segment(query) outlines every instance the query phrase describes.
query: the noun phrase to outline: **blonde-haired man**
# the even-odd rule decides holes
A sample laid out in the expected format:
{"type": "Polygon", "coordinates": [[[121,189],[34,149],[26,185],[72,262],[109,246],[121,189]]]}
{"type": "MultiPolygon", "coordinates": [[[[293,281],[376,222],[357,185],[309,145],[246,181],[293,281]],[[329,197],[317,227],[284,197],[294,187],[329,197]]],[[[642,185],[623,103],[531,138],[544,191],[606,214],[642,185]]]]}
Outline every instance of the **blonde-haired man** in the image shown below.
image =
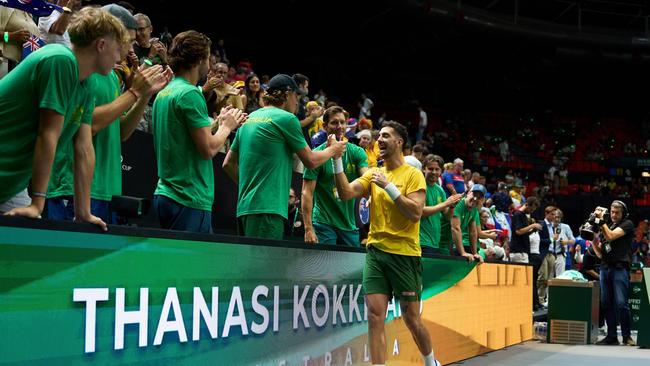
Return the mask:
{"type": "Polygon", "coordinates": [[[101,9],[85,8],[76,13],[68,28],[73,47],[69,49],[60,45],[48,45],[33,53],[15,69],[0,81],[0,138],[3,142],[0,149],[0,211],[12,215],[36,218],[40,216],[44,207],[48,184],[56,152],[67,150],[72,151],[73,159],[59,161],[58,164],[74,164],[75,221],[95,223],[106,230],[106,224],[90,213],[90,188],[95,162],[91,125],[94,101],[84,81],[93,73],[107,75],[121,58],[122,49],[128,40],[127,31],[119,20],[101,9]],[[24,195],[28,185],[32,203],[25,207],[11,203],[16,196],[24,195]]]}

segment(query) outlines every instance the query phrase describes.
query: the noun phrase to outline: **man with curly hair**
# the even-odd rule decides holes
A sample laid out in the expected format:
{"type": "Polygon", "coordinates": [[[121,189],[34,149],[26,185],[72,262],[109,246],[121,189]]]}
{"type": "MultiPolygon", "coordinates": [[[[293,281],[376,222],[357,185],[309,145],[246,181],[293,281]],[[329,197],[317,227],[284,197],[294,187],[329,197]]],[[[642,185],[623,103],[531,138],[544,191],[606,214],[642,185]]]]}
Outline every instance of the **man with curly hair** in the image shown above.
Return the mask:
{"type": "Polygon", "coordinates": [[[156,97],[153,107],[153,122],[154,145],[156,152],[159,181],[154,194],[154,206],[159,218],[161,227],[167,229],[208,233],[212,233],[212,209],[214,198],[214,176],[212,159],[222,148],[229,134],[240,126],[247,117],[241,110],[231,108],[223,109],[214,123],[209,117],[206,104],[200,89],[195,85],[208,74],[211,39],[201,33],[191,30],[178,34],[173,40],[169,55],[169,63],[176,76],[156,97]]]}

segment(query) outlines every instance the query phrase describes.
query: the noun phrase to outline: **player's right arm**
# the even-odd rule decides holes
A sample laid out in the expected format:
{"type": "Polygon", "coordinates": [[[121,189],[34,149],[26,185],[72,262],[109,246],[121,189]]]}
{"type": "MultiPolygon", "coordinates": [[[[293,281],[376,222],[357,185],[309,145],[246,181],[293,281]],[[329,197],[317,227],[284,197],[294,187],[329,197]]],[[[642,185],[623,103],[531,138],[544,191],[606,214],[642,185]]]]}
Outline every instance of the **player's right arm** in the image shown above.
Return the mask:
{"type": "Polygon", "coordinates": [[[315,233],[312,220],[313,198],[314,191],[316,186],[316,180],[303,179],[301,206],[303,217],[304,226],[305,232],[304,237],[304,241],[308,243],[318,243],[318,239],[315,233]]]}

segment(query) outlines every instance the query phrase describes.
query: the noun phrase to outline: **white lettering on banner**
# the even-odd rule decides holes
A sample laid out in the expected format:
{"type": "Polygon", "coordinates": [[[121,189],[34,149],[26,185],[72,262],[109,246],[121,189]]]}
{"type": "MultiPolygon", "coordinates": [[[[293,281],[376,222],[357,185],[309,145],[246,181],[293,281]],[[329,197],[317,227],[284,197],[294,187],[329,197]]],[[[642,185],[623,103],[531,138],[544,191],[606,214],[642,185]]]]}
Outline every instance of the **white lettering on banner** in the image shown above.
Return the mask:
{"type": "Polygon", "coordinates": [[[363,361],[366,362],[370,362],[370,357],[368,344],[364,344],[364,356],[363,361]]]}
{"type": "MultiPolygon", "coordinates": [[[[219,295],[220,287],[212,287],[204,293],[200,287],[193,287],[191,299],[192,333],[192,341],[200,341],[202,334],[207,335],[201,328],[207,329],[211,339],[231,337],[232,327],[240,327],[241,336],[262,335],[271,328],[274,333],[280,332],[280,307],[281,297],[280,286],[274,285],[272,292],[270,286],[260,284],[253,288],[251,293],[246,295],[246,303],[240,286],[232,286],[227,311],[219,317],[219,295]]],[[[115,288],[113,350],[125,349],[124,342],[127,326],[138,326],[138,347],[147,347],[150,341],[156,346],[164,344],[166,332],[175,332],[178,337],[169,340],[183,343],[189,340],[184,320],[190,315],[189,305],[184,315],[183,299],[179,298],[179,290],[175,287],[168,287],[159,313],[149,314],[149,306],[156,310],[158,302],[150,304],[149,288],[139,288],[139,299],[133,298],[131,302],[139,305],[126,307],[126,290],[122,288],[115,288]],[[150,314],[153,320],[158,319],[156,330],[152,340],[148,339],[148,327],[150,314]]],[[[365,301],[359,304],[362,284],[320,284],[312,288],[309,284],[302,287],[298,285],[293,286],[293,308],[289,311],[293,312],[292,329],[297,331],[301,322],[305,330],[313,325],[320,328],[330,325],[345,324],[367,321],[368,311],[365,301]],[[363,318],[360,312],[363,305],[363,318]]],[[[73,301],[85,304],[85,330],[84,353],[96,353],[98,316],[99,307],[106,306],[100,303],[111,300],[110,288],[78,288],[73,290],[73,301]]],[[[388,307],[387,316],[401,317],[401,313],[398,302],[393,298],[388,307]]],[[[364,348],[364,357],[370,352],[364,348]]],[[[135,290],[129,295],[134,297],[135,290]]]]}
{"type": "Polygon", "coordinates": [[[332,359],[332,355],[331,352],[326,352],[325,355],[325,366],[331,366],[332,359]]]}
{"type": "Polygon", "coordinates": [[[279,286],[274,286],[274,298],[273,305],[274,303],[273,312],[273,332],[279,332],[279,309],[280,299],[279,290],[279,286]]]}
{"type": "Polygon", "coordinates": [[[355,292],[354,285],[350,284],[349,287],[349,306],[348,321],[353,324],[354,320],[354,314],[356,314],[357,319],[360,323],[362,320],[359,308],[358,299],[362,286],[363,285],[358,285],[355,292]]]}
{"type": "Polygon", "coordinates": [[[305,308],[304,303],[306,299],[310,285],[306,285],[298,301],[299,286],[294,286],[293,309],[293,328],[294,330],[298,329],[298,321],[301,317],[303,321],[303,325],[306,329],[310,327],[305,308]]]}
{"type": "Polygon", "coordinates": [[[161,313],[153,344],[158,345],[162,344],[164,334],[168,332],[177,332],[180,342],[183,343],[187,342],[187,336],[183,320],[179,301],[176,288],[168,288],[161,313]],[[174,320],[169,322],[169,312],[172,309],[174,320]]]}
{"type": "Polygon", "coordinates": [[[308,366],[308,363],[310,359],[310,356],[307,355],[303,357],[302,360],[304,362],[303,366],[308,366]]]}
{"type": "Polygon", "coordinates": [[[258,302],[258,297],[261,296],[268,297],[269,288],[265,286],[261,285],[255,288],[253,292],[252,299],[252,305],[253,309],[256,313],[262,317],[262,323],[260,324],[253,322],[251,326],[251,331],[255,334],[262,334],[268,329],[269,321],[269,312],[267,308],[262,305],[258,302]]]}
{"type": "Polygon", "coordinates": [[[242,335],[248,335],[248,327],[246,321],[246,317],[245,312],[243,306],[243,301],[241,296],[241,292],[239,286],[234,286],[232,292],[230,302],[227,313],[226,318],[224,325],[224,329],[222,335],[223,338],[229,337],[230,327],[239,325],[241,329],[242,335]],[[234,315],[235,305],[237,308],[238,315],[236,316],[234,315]]]}
{"type": "Polygon", "coordinates": [[[329,297],[327,289],[323,284],[317,286],[313,293],[312,298],[312,306],[311,308],[312,318],[314,322],[317,327],[322,327],[326,324],[329,313],[330,306],[329,305],[329,297]],[[322,317],[318,315],[318,308],[317,303],[319,295],[322,295],[324,299],[324,309],[322,317]]]}
{"type": "Polygon", "coordinates": [[[340,314],[342,324],[346,323],[345,313],[344,313],[342,305],[342,301],[347,285],[342,285],[340,293],[339,291],[337,297],[337,287],[336,283],[333,287],[333,307],[332,324],[335,325],[337,324],[337,314],[340,314]]]}
{"type": "Polygon", "coordinates": [[[399,355],[399,351],[398,340],[396,339],[395,338],[393,347],[393,351],[392,355],[399,355]]]}
{"type": "Polygon", "coordinates": [[[200,340],[200,322],[202,318],[206,325],[212,339],[218,338],[218,295],[219,287],[212,287],[211,312],[208,308],[200,288],[198,287],[194,287],[193,292],[193,331],[192,340],[196,341],[200,340]]]}
{"type": "Polygon", "coordinates": [[[96,306],[98,301],[107,301],[109,298],[109,288],[82,288],[73,290],[73,302],[86,302],[85,335],[85,348],[84,352],[89,353],[95,352],[96,322],[96,306]]]}
{"type": "Polygon", "coordinates": [[[281,360],[278,364],[278,366],[286,366],[286,360],[281,360]]]}
{"type": "Polygon", "coordinates": [[[352,366],[352,357],[351,348],[348,347],[347,350],[345,364],[345,366],[352,366]]]}
{"type": "Polygon", "coordinates": [[[119,350],[124,348],[124,329],[126,324],[138,324],[139,328],[139,347],[147,347],[148,316],[148,295],[149,293],[148,288],[140,288],[140,310],[132,311],[125,311],[125,288],[117,288],[116,291],[115,314],[115,328],[114,349],[119,350]]]}

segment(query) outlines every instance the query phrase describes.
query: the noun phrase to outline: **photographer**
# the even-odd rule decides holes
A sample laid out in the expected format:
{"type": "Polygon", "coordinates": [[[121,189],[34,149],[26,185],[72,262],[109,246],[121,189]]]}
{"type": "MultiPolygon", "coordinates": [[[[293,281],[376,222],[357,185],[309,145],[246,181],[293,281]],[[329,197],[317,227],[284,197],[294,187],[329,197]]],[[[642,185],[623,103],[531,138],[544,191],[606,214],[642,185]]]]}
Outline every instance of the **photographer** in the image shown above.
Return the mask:
{"type": "Polygon", "coordinates": [[[611,216],[610,220],[606,219],[606,209],[599,207],[595,209],[596,224],[600,226],[600,230],[604,239],[600,246],[600,252],[602,252],[602,261],[600,274],[601,306],[605,313],[607,325],[607,336],[596,343],[603,345],[615,345],[619,344],[617,336],[617,319],[620,323],[624,344],[632,346],[637,345],[631,337],[630,324],[630,311],[628,301],[629,295],[631,252],[632,242],[634,235],[634,225],[628,218],[627,206],[621,201],[613,201],[610,208],[611,216]]]}

